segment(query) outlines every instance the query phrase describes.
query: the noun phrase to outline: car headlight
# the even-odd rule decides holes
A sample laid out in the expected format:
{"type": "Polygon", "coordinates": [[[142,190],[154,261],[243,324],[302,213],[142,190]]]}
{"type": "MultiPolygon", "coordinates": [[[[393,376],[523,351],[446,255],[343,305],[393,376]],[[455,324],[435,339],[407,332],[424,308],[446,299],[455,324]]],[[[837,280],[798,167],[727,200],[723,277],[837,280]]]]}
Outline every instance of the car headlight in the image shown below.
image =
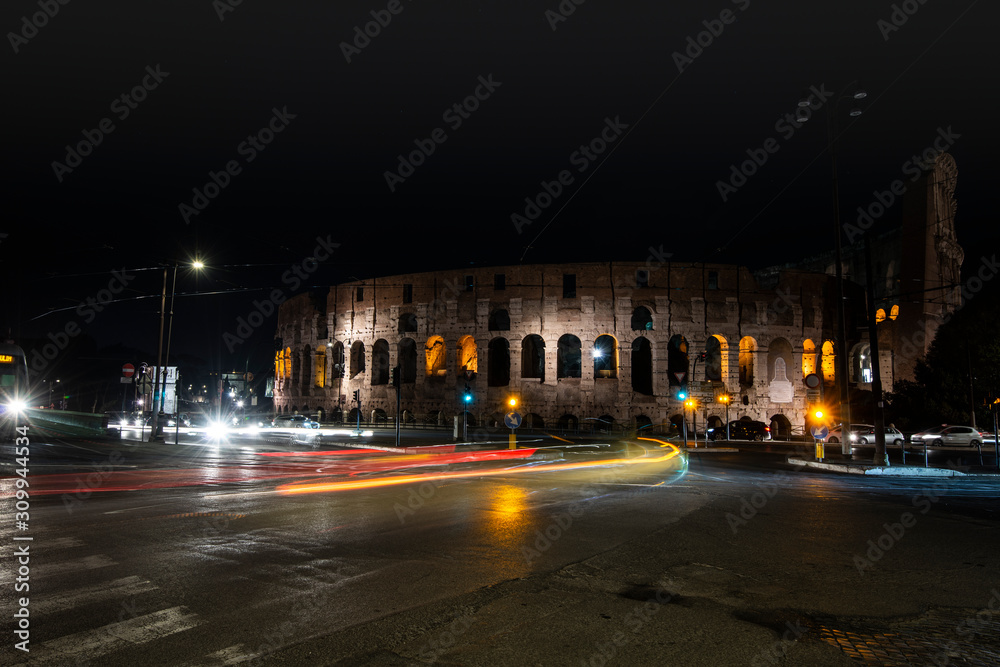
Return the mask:
{"type": "Polygon", "coordinates": [[[21,412],[27,408],[27,404],[24,400],[14,399],[8,405],[8,410],[11,412],[17,413],[21,412]]]}

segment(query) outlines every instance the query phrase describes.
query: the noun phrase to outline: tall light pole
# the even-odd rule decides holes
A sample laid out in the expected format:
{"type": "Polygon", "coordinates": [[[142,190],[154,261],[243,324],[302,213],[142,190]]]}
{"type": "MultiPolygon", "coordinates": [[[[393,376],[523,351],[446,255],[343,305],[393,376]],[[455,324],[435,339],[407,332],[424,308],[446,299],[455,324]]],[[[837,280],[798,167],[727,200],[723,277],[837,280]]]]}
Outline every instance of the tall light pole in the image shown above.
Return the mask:
{"type": "MultiPolygon", "coordinates": [[[[158,431],[158,415],[161,405],[160,369],[163,361],[163,336],[166,301],[166,289],[168,266],[164,266],[163,275],[163,287],[161,299],[161,312],[158,345],[158,352],[157,365],[154,372],[154,389],[152,411],[150,442],[155,441],[158,431]]],[[[172,332],[173,308],[176,291],[176,280],[178,265],[176,262],[173,267],[173,278],[171,292],[170,319],[166,354],[168,364],[169,362],[170,337],[172,332]]],[[[194,261],[192,267],[199,270],[204,265],[199,261],[194,261]]]]}
{"type": "MultiPolygon", "coordinates": [[[[833,201],[833,222],[835,237],[835,275],[837,294],[837,348],[835,356],[835,371],[840,391],[840,412],[842,443],[842,454],[849,456],[852,452],[852,446],[848,436],[851,422],[847,367],[847,343],[842,266],[842,223],[840,218],[837,158],[837,149],[838,133],[836,129],[836,113],[838,105],[845,100],[861,100],[868,96],[864,90],[856,89],[848,95],[847,91],[855,85],[855,81],[847,85],[827,107],[826,113],[829,147],[831,158],[833,201]]],[[[802,99],[798,105],[801,110],[809,106],[809,99],[802,99]]],[[[860,108],[850,110],[850,117],[861,116],[860,108]]],[[[801,116],[796,120],[805,121],[809,118],[801,116]]]]}

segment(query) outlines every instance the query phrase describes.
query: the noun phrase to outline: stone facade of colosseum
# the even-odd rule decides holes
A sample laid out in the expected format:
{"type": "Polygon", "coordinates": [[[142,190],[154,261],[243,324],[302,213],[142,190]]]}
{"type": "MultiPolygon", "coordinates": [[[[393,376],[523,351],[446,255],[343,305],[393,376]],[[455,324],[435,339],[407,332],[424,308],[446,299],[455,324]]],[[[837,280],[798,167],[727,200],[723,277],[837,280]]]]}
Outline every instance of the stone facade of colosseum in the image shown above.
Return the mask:
{"type": "MultiPolygon", "coordinates": [[[[354,421],[358,407],[363,421],[393,420],[397,413],[396,389],[390,383],[390,369],[399,368],[403,421],[449,424],[464,411],[463,394],[470,388],[472,424],[500,421],[513,395],[528,424],[574,428],[601,419],[628,425],[675,422],[683,409],[676,390],[684,380],[699,403],[696,413],[699,426],[726,418],[721,396],[730,395],[729,419],[748,417],[770,423],[777,434],[803,431],[807,406],[825,392],[826,400],[837,401],[834,372],[836,315],[833,278],[820,273],[782,271],[759,281],[746,269],[729,264],[603,263],[507,266],[381,277],[331,286],[327,294],[300,294],[281,305],[276,336],[281,342],[275,365],[274,401],[277,412],[322,413],[324,419],[354,421]],[[823,380],[820,390],[809,391],[803,379],[813,372],[823,380]]],[[[891,351],[884,351],[882,381],[891,388],[891,351]]]]}

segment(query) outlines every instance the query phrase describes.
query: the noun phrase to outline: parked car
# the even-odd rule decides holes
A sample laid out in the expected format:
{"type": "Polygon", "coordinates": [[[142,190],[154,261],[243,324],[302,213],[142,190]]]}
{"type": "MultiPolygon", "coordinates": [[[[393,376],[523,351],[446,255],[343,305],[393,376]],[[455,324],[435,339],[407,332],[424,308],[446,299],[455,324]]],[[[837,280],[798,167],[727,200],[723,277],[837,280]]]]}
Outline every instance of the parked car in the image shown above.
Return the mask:
{"type": "MultiPolygon", "coordinates": [[[[733,440],[741,440],[762,441],[771,439],[770,429],[764,422],[744,420],[737,420],[729,422],[729,438],[733,440]]],[[[710,429],[708,434],[710,439],[714,440],[721,439],[726,439],[726,428],[724,426],[716,428],[710,429]]]]}
{"type": "MultiPolygon", "coordinates": [[[[905,443],[905,436],[897,429],[891,426],[884,427],[885,441],[886,445],[900,446],[905,443]]],[[[859,445],[867,445],[874,444],[876,432],[874,427],[872,427],[864,432],[852,433],[852,443],[859,445]]]]}
{"type": "Polygon", "coordinates": [[[304,428],[317,429],[320,427],[319,423],[310,419],[304,415],[280,415],[272,419],[271,426],[275,428],[304,428]]]}
{"type": "Polygon", "coordinates": [[[942,425],[911,435],[911,444],[915,445],[942,446],[977,446],[988,440],[992,443],[992,435],[978,430],[970,426],[942,425]]]}
{"type": "MultiPolygon", "coordinates": [[[[859,436],[868,435],[872,436],[871,442],[873,442],[874,426],[863,424],[850,424],[848,431],[848,440],[852,443],[857,443],[859,436]]],[[[842,429],[839,425],[830,429],[826,437],[822,441],[828,444],[839,444],[845,439],[842,433],[842,429]]]]}

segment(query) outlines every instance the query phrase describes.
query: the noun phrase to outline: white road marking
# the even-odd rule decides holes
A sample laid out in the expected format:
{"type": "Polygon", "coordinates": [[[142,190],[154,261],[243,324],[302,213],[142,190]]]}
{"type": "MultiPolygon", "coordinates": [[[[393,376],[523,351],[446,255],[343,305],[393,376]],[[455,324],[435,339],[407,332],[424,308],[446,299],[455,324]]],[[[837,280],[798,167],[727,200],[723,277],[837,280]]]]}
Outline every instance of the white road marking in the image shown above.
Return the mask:
{"type": "Polygon", "coordinates": [[[76,659],[93,659],[121,649],[146,643],[153,640],[190,629],[200,624],[196,614],[188,613],[187,608],[180,606],[163,610],[128,620],[54,639],[32,648],[31,655],[31,664],[66,664],[66,660],[71,656],[76,659]]]}
{"type": "MultiPolygon", "coordinates": [[[[32,562],[31,575],[33,579],[58,576],[63,574],[117,565],[117,563],[104,555],[94,555],[83,558],[67,561],[57,564],[47,563],[43,560],[32,562]]],[[[0,576],[0,584],[5,584],[13,582],[16,570],[10,569],[0,576]]]]}
{"type": "Polygon", "coordinates": [[[101,602],[128,598],[142,593],[157,589],[156,585],[137,576],[132,576],[108,582],[78,589],[60,595],[54,598],[47,598],[37,595],[32,598],[32,610],[42,613],[49,614],[58,612],[95,602],[101,602]]]}
{"type": "Polygon", "coordinates": [[[232,665],[236,665],[249,660],[257,656],[257,652],[248,651],[243,644],[237,644],[208,655],[194,661],[184,663],[179,667],[222,667],[232,665]]]}

